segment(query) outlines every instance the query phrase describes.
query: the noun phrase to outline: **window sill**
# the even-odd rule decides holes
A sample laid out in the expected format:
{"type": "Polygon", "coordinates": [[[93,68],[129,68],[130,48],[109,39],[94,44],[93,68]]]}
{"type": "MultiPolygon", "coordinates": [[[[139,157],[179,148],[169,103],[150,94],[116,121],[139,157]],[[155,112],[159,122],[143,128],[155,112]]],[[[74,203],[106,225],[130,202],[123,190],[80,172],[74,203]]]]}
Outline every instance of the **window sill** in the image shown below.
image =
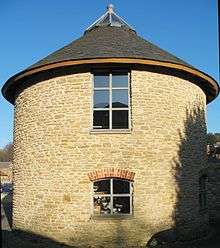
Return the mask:
{"type": "Polygon", "coordinates": [[[95,220],[108,220],[106,219],[115,220],[130,219],[134,218],[134,215],[132,214],[126,214],[122,215],[92,215],[90,218],[90,219],[95,220]]]}
{"type": "Polygon", "coordinates": [[[92,129],[94,130],[90,130],[90,134],[98,134],[96,133],[105,134],[129,134],[131,133],[131,129],[117,129],[113,130],[101,129],[103,130],[97,129],[92,129]]]}

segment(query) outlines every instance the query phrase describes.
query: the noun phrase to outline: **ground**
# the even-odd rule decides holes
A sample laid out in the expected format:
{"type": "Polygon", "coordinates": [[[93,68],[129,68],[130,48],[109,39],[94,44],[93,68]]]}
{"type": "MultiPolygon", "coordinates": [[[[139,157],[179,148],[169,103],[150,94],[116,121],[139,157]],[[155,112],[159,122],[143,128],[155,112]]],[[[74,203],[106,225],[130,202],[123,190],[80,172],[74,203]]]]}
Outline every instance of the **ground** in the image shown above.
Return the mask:
{"type": "MultiPolygon", "coordinates": [[[[28,234],[29,233],[19,232],[16,233],[11,231],[12,215],[11,208],[11,204],[12,196],[10,193],[1,197],[2,201],[1,206],[1,210],[2,232],[2,247],[5,248],[62,248],[70,248],[70,246],[67,246],[48,239],[28,234]]],[[[208,239],[197,241],[179,246],[175,248],[220,248],[220,223],[216,224],[212,225],[213,230],[212,235],[208,239]]]]}

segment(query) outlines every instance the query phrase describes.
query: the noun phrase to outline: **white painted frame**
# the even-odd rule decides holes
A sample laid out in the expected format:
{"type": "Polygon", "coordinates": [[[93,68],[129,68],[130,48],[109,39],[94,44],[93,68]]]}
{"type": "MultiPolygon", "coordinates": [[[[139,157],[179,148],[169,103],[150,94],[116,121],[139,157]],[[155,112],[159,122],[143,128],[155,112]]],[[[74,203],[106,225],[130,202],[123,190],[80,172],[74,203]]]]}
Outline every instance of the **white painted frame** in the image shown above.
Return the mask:
{"type": "Polygon", "coordinates": [[[99,180],[93,181],[92,186],[92,212],[94,216],[125,216],[129,215],[129,216],[133,214],[133,182],[128,180],[118,178],[104,178],[99,180]],[[94,198],[95,196],[102,197],[110,197],[110,203],[111,213],[107,215],[98,214],[94,214],[94,198]],[[114,214],[113,211],[113,198],[115,197],[129,197],[130,199],[130,213],[122,213],[114,214]],[[94,186],[94,182],[102,181],[103,180],[110,180],[110,194],[95,194],[93,186],[94,186]],[[114,194],[113,191],[113,181],[114,179],[116,180],[127,181],[129,184],[129,193],[125,194],[114,194]]]}
{"type": "MultiPolygon", "coordinates": [[[[92,73],[92,91],[91,110],[92,108],[91,115],[91,130],[94,132],[104,132],[108,131],[113,132],[119,132],[130,131],[131,129],[131,93],[130,95],[131,87],[131,82],[130,84],[131,78],[131,74],[128,70],[127,72],[128,78],[128,86],[126,87],[112,87],[112,74],[114,74],[114,72],[120,73],[120,70],[115,70],[117,71],[111,70],[113,71],[106,71],[106,74],[110,75],[109,76],[109,87],[102,87],[96,88],[94,85],[94,75],[97,73],[95,72],[92,73]],[[112,111],[116,111],[114,110],[127,110],[128,112],[128,128],[120,129],[113,129],[112,126],[112,111]],[[112,108],[112,91],[115,90],[127,90],[128,92],[128,107],[126,108],[112,108]],[[96,130],[93,125],[93,115],[94,111],[109,111],[109,128],[107,129],[99,128],[101,129],[96,128],[96,130]],[[94,108],[94,94],[95,90],[108,90],[109,92],[109,108],[94,108]]],[[[125,73],[124,69],[123,71],[122,69],[121,74],[125,73]]],[[[100,71],[96,72],[99,73],[100,71]]],[[[105,71],[102,72],[105,73],[105,71]]]]}

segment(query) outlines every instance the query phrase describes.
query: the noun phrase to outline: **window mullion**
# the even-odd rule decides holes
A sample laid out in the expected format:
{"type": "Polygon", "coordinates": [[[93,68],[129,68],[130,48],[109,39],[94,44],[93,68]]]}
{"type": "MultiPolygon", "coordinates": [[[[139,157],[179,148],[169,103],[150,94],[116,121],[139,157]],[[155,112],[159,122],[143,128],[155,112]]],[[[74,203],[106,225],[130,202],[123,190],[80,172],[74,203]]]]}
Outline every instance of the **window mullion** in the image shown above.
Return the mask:
{"type": "Polygon", "coordinates": [[[113,194],[113,197],[130,197],[130,194],[113,194]]]}
{"type": "Polygon", "coordinates": [[[109,194],[94,194],[95,197],[111,197],[111,195],[109,194]]]}
{"type": "Polygon", "coordinates": [[[104,111],[109,110],[109,108],[94,108],[94,111],[104,111]]]}
{"type": "Polygon", "coordinates": [[[112,90],[128,90],[128,87],[112,87],[112,90]]]}
{"type": "Polygon", "coordinates": [[[91,124],[92,130],[94,127],[94,79],[95,81],[94,77],[95,79],[94,74],[92,74],[92,102],[91,100],[92,107],[91,105],[92,109],[91,124]]]}
{"type": "Polygon", "coordinates": [[[109,126],[110,130],[112,130],[112,73],[110,73],[109,78],[109,123],[110,121],[109,126]]]}
{"type": "Polygon", "coordinates": [[[133,205],[132,207],[133,203],[132,205],[133,195],[133,189],[131,181],[129,184],[130,196],[130,213],[131,215],[133,210],[132,209],[133,205]]]}
{"type": "Polygon", "coordinates": [[[131,126],[131,95],[130,97],[131,91],[131,82],[130,84],[131,80],[131,73],[132,72],[128,73],[128,127],[130,130],[131,126]]]}
{"type": "Polygon", "coordinates": [[[100,91],[103,90],[109,90],[109,88],[107,87],[103,87],[97,88],[98,87],[94,88],[94,91],[97,90],[95,91],[100,90],[100,91]]]}
{"type": "Polygon", "coordinates": [[[127,110],[128,112],[129,108],[128,107],[124,108],[126,107],[122,108],[114,108],[114,110],[127,110]]]}
{"type": "Polygon", "coordinates": [[[110,182],[110,193],[111,197],[110,201],[111,211],[111,215],[113,215],[113,179],[111,179],[110,182]]]}

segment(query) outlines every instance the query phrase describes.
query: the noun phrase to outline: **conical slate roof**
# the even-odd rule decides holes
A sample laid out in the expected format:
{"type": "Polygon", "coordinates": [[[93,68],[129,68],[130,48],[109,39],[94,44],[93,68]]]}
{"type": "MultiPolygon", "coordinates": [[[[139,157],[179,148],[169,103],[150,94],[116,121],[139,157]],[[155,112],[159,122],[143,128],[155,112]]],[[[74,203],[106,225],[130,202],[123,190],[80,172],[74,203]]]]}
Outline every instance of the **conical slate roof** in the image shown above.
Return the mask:
{"type": "Polygon", "coordinates": [[[21,85],[25,86],[25,82],[38,73],[44,73],[54,69],[70,66],[103,63],[122,63],[136,65],[151,65],[170,69],[174,71],[190,74],[194,79],[194,81],[205,93],[207,97],[207,102],[209,102],[216,98],[219,92],[219,87],[216,81],[208,75],[194,68],[186,62],[167,52],[155,45],[145,40],[137,35],[134,29],[113,11],[113,6],[109,5],[106,13],[86,29],[83,36],[39,61],[23,71],[8,79],[2,89],[3,96],[12,103],[14,103],[17,88],[21,85]]]}
{"type": "Polygon", "coordinates": [[[109,10],[103,15],[88,28],[87,29],[82,37],[72,42],[66,46],[44,58],[35,64],[28,68],[29,69],[48,64],[64,61],[79,59],[114,57],[137,58],[141,58],[162,61],[176,63],[190,66],[190,65],[173,55],[163,50],[157,46],[145,40],[137,35],[133,28],[113,11],[113,5],[110,4],[107,9],[109,10]]]}
{"type": "Polygon", "coordinates": [[[59,50],[51,54],[30,67],[29,69],[32,68],[44,65],[62,61],[79,59],[115,57],[134,58],[140,58],[163,61],[187,65],[187,66],[191,66],[189,64],[165,51],[138,36],[135,32],[122,27],[108,26],[100,26],[93,29],[87,32],[80,38],[76,40],[59,50]]]}

